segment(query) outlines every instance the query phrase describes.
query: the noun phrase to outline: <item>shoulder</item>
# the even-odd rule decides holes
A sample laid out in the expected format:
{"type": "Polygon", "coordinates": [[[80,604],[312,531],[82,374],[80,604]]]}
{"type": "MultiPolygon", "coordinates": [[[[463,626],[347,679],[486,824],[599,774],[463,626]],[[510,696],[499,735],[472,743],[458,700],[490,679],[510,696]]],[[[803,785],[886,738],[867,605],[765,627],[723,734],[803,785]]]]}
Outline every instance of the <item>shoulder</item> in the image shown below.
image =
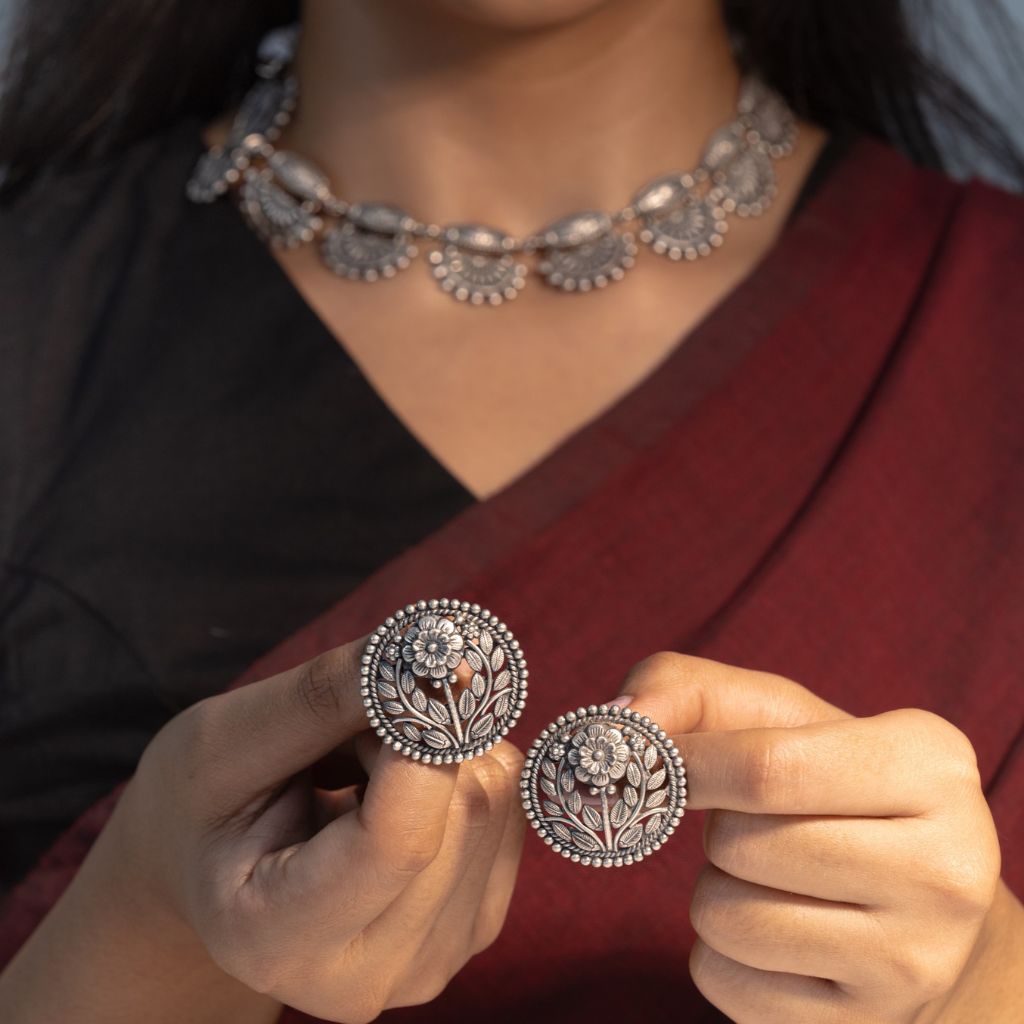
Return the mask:
{"type": "Polygon", "coordinates": [[[1005,358],[1008,385],[1019,384],[1024,365],[1019,343],[1024,336],[1024,304],[1013,300],[1024,271],[1024,197],[978,179],[953,184],[954,198],[937,247],[921,303],[921,314],[929,330],[965,347],[980,357],[1005,358]]]}
{"type": "Polygon", "coordinates": [[[863,220],[882,225],[878,237],[888,240],[887,251],[876,251],[871,257],[880,280],[898,270],[912,250],[917,258],[915,301],[907,327],[955,338],[965,344],[978,344],[980,328],[988,327],[987,344],[1007,345],[1024,337],[1024,304],[1008,301],[1019,282],[1024,261],[1024,197],[979,179],[959,181],[937,171],[917,166],[890,146],[872,141],[861,141],[849,162],[847,181],[857,180],[855,203],[863,220]]]}
{"type": "Polygon", "coordinates": [[[959,187],[959,201],[947,233],[943,256],[943,285],[948,291],[946,300],[975,311],[986,320],[999,321],[1016,329],[1016,341],[1024,336],[1024,305],[1011,299],[1018,289],[1024,270],[1024,197],[980,180],[973,180],[959,187]]]}
{"type": "Polygon", "coordinates": [[[198,124],[190,119],[142,140],[111,157],[93,161],[67,171],[39,173],[30,184],[0,203],[0,299],[17,311],[31,305],[33,296],[61,286],[57,275],[72,271],[88,272],[97,283],[113,267],[116,256],[138,242],[164,218],[183,206],[183,176],[199,154],[198,124]]]}
{"type": "MultiPolygon", "coordinates": [[[[978,179],[956,181],[936,172],[907,165],[900,173],[903,202],[915,212],[909,220],[928,241],[920,246],[921,257],[887,373],[907,411],[916,409],[920,422],[945,431],[945,454],[959,466],[1000,467],[1003,480],[1015,479],[1017,504],[1024,495],[1019,453],[1024,439],[1024,420],[1019,416],[1024,397],[1024,305],[1015,299],[1024,267],[1024,197],[978,179]]],[[[881,290],[883,277],[897,270],[886,253],[879,252],[875,278],[881,290]]]]}

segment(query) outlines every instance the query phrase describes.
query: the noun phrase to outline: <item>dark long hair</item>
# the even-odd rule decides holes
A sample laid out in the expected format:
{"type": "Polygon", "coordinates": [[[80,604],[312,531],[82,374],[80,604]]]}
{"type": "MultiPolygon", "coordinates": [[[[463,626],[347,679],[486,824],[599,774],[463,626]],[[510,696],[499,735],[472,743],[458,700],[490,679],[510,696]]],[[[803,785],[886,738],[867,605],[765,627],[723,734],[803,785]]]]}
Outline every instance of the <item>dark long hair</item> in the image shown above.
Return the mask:
{"type": "MultiPolygon", "coordinates": [[[[183,115],[215,116],[236,98],[246,82],[260,35],[270,27],[298,17],[298,0],[51,0],[47,4],[21,0],[11,26],[13,35],[0,104],[0,162],[8,190],[41,171],[112,153],[183,115]]],[[[1008,180],[1024,184],[1024,160],[1000,124],[922,50],[908,21],[933,27],[939,15],[923,0],[913,12],[897,0],[723,0],[726,17],[740,44],[743,61],[776,87],[801,115],[829,129],[862,131],[890,141],[919,162],[933,166],[949,166],[949,148],[941,138],[966,139],[1008,180]]],[[[1012,23],[996,0],[976,0],[971,7],[989,23],[995,43],[1006,39],[1012,23]]]]}

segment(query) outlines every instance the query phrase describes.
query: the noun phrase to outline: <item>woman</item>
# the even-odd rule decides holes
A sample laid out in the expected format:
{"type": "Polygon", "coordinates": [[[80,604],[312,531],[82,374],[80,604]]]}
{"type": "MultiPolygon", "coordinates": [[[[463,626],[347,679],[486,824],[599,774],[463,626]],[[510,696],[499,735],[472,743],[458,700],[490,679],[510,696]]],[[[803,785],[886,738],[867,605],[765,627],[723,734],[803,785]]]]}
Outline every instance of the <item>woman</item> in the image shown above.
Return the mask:
{"type": "MultiPolygon", "coordinates": [[[[1024,958],[1020,799],[1022,504],[1020,311],[1005,299],[1024,259],[1021,201],[986,185],[958,186],[870,136],[887,137],[934,164],[920,89],[942,85],[916,57],[894,4],[718,4],[711,0],[439,0],[367,4],[306,0],[295,67],[299,103],[274,145],[322,167],[334,196],[394,203],[444,225],[478,218],[522,237],[574,209],[616,210],[644,180],[698,164],[711,136],[735,118],[743,60],[798,110],[797,135],[770,157],[778,189],[688,262],[643,252],[586,296],[541,286],[538,263],[495,309],[450,300],[442,275],[401,268],[372,284],[342,280],[311,245],[267,247],[229,202],[192,203],[185,186],[202,151],[230,139],[240,64],[265,29],[294,15],[288,3],[68,5],[53,38],[42,14],[26,13],[34,60],[8,96],[2,158],[10,165],[2,232],[5,408],[3,640],[4,1019],[11,1020],[365,1021],[399,1006],[410,1019],[591,1020],[673,1016],[743,1021],[1003,1021],[1020,1017],[1024,958]],[[528,843],[520,866],[519,746],[563,710],[618,694],[671,732],[687,760],[692,810],[708,810],[703,840],[691,819],[651,862],[598,876],[528,843]],[[487,756],[459,766],[423,766],[373,744],[355,686],[366,633],[398,605],[447,592],[499,608],[529,651],[532,695],[520,729],[487,756]],[[345,754],[354,750],[367,775],[364,789],[345,754]]],[[[950,107],[1019,172],[1009,148],[947,89],[950,107]]],[[[286,196],[279,224],[247,206],[254,227],[310,226],[286,196]]],[[[461,273],[443,249],[427,267],[461,273]]]]}

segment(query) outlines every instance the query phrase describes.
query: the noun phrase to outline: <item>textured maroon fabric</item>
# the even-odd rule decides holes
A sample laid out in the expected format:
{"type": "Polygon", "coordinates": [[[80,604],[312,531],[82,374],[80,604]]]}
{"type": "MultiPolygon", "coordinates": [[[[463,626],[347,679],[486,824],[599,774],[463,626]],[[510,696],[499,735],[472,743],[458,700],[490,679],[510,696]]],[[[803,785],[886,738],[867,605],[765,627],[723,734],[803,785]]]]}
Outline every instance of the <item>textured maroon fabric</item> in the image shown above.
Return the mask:
{"type": "MultiPolygon", "coordinates": [[[[671,648],[787,675],[856,715],[909,706],[930,708],[963,728],[974,742],[1002,838],[1006,879],[1024,892],[1024,772],[1022,664],[1024,660],[1024,360],[1019,349],[1024,320],[1010,296],[1024,266],[1024,204],[985,185],[958,186],[911,166],[886,147],[862,141],[806,206],[759,268],[649,379],[510,487],[466,512],[366,581],[355,593],[255,665],[240,683],[266,676],[367,631],[395,607],[422,596],[459,596],[495,607],[517,632],[531,664],[531,697],[514,740],[524,747],[547,722],[566,709],[612,698],[631,664],[656,650],[671,648]]],[[[702,862],[700,815],[693,814],[659,855],[634,868],[599,872],[570,865],[529,836],[508,923],[498,943],[471,962],[436,1003],[385,1015],[396,1020],[460,1021],[482,1012],[492,1024],[532,1019],[568,1022],[682,1015],[695,1022],[722,1019],[694,990],[687,973],[689,892],[702,862]]],[[[0,924],[4,958],[12,954],[68,881],[109,810],[109,800],[81,818],[12,895],[0,924]]]]}

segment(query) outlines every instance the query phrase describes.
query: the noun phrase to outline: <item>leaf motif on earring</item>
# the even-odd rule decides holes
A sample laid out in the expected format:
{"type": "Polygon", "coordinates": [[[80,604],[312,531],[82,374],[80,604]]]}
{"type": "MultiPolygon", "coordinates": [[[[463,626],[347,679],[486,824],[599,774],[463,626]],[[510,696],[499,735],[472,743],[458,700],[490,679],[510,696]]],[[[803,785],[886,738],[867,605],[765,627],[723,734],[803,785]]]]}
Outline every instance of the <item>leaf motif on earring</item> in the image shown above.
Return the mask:
{"type": "Polygon", "coordinates": [[[371,726],[386,744],[415,760],[436,764],[461,762],[486,753],[514,727],[525,706],[529,672],[519,643],[498,616],[476,604],[444,598],[410,604],[396,611],[371,635],[362,657],[360,691],[371,726]],[[480,667],[469,679],[458,671],[472,654],[480,667]],[[505,683],[499,690],[493,665],[499,652],[505,683]]]}
{"type": "Polygon", "coordinates": [[[528,750],[521,775],[521,797],[526,816],[540,837],[554,852],[576,863],[598,867],[633,865],[658,851],[676,829],[686,807],[687,777],[682,757],[666,732],[647,717],[614,704],[588,707],[565,713],[543,730],[528,750]]]}

